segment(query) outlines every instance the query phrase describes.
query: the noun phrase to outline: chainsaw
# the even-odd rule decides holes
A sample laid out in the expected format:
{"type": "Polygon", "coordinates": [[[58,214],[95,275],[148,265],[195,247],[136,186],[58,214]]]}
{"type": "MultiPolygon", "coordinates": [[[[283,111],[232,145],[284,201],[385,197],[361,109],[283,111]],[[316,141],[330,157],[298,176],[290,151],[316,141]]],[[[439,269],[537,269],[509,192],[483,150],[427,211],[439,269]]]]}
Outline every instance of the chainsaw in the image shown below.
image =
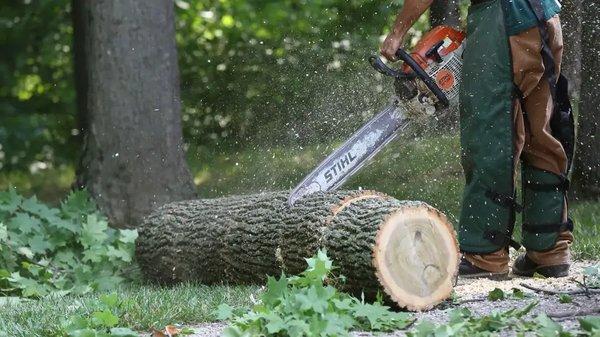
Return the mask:
{"type": "Polygon", "coordinates": [[[466,42],[464,33],[447,26],[438,26],[427,33],[415,46],[411,54],[400,48],[395,55],[404,63],[399,69],[390,68],[377,56],[371,56],[368,61],[374,69],[384,75],[394,78],[395,93],[386,107],[377,114],[323,161],[292,191],[288,198],[288,204],[292,206],[303,197],[317,192],[335,190],[369,162],[376,154],[399,134],[406,130],[413,123],[420,123],[431,118],[440,118],[458,108],[458,96],[461,79],[462,55],[466,42]]]}

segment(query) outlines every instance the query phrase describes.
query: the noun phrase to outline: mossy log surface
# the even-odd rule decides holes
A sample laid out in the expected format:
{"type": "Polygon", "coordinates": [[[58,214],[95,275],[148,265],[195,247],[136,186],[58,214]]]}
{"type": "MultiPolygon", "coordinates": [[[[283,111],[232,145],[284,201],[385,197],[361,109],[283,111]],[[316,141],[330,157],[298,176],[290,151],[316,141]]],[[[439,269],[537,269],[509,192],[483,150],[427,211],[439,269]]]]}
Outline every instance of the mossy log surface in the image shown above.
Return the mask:
{"type": "Polygon", "coordinates": [[[294,208],[287,207],[287,192],[278,192],[171,203],[158,209],[144,220],[137,243],[136,254],[144,276],[151,281],[167,284],[189,281],[211,284],[220,283],[264,283],[266,275],[295,274],[307,268],[305,258],[313,256],[318,249],[325,248],[339,270],[347,279],[344,290],[359,294],[363,291],[367,297],[372,297],[382,288],[399,306],[414,310],[427,310],[449,296],[457,268],[459,256],[454,230],[443,215],[425,203],[412,201],[400,201],[380,193],[368,191],[337,191],[316,194],[297,202],[294,208]]]}

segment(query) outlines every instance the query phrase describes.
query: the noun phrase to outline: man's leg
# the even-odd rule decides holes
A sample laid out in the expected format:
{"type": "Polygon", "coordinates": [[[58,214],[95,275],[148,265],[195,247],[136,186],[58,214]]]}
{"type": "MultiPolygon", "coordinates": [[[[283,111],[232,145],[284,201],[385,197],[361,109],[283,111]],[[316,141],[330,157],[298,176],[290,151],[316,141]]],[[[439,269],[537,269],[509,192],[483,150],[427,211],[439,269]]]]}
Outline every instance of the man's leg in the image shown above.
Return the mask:
{"type": "MultiPolygon", "coordinates": [[[[553,103],[548,82],[544,76],[544,67],[541,55],[541,40],[539,29],[534,27],[510,38],[515,83],[523,95],[522,101],[517,103],[515,116],[517,133],[516,146],[518,153],[522,150],[523,212],[523,244],[527,249],[527,255],[520,258],[513,269],[516,274],[531,275],[539,268],[554,266],[555,273],[550,273],[549,276],[560,276],[567,273],[569,262],[569,246],[573,239],[571,232],[568,228],[567,217],[566,188],[567,156],[559,141],[552,136],[550,128],[550,120],[553,110],[553,103]]],[[[562,55],[562,37],[559,17],[553,17],[547,24],[550,45],[555,61],[555,67],[559,72],[562,55]]],[[[546,268],[541,270],[554,270],[546,268]]]]}
{"type": "Polygon", "coordinates": [[[513,108],[514,89],[508,37],[504,20],[501,0],[493,0],[471,7],[468,18],[467,45],[464,55],[463,76],[460,99],[461,103],[460,114],[462,161],[466,182],[462,205],[459,227],[459,239],[461,250],[464,254],[459,273],[463,276],[480,276],[494,274],[506,274],[508,270],[508,257],[507,248],[511,238],[515,217],[514,163],[513,108]]]}

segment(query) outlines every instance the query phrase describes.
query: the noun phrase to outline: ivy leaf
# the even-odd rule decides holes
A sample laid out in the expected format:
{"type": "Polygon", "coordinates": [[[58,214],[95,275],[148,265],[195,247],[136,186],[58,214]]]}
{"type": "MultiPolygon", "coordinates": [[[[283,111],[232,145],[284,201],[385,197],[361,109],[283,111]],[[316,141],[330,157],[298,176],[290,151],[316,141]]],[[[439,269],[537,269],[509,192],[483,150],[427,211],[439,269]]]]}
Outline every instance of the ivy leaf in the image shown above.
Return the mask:
{"type": "Polygon", "coordinates": [[[278,281],[273,277],[268,276],[267,281],[267,286],[265,291],[261,298],[264,303],[268,305],[273,305],[283,300],[283,296],[286,292],[288,287],[288,281],[283,273],[282,273],[278,281]]]}
{"type": "Polygon", "coordinates": [[[83,225],[81,235],[81,242],[85,247],[89,247],[101,242],[105,241],[108,237],[106,231],[108,227],[108,223],[103,219],[99,218],[96,214],[87,215],[87,219],[83,225]]]}
{"type": "Polygon", "coordinates": [[[581,328],[585,331],[591,332],[595,333],[600,332],[600,317],[598,316],[585,316],[587,317],[580,318],[579,321],[581,328]]]}
{"type": "Polygon", "coordinates": [[[8,190],[0,193],[0,211],[10,214],[15,212],[21,204],[23,199],[20,195],[17,194],[15,188],[9,188],[8,190]]]}
{"type": "Polygon", "coordinates": [[[368,304],[364,304],[360,303],[355,309],[354,316],[358,318],[363,317],[367,319],[369,323],[371,329],[375,330],[379,330],[383,327],[382,322],[386,321],[389,316],[389,312],[388,308],[380,305],[368,304]]]}
{"type": "Polygon", "coordinates": [[[119,230],[120,234],[119,241],[120,241],[127,244],[128,243],[134,243],[135,241],[138,237],[138,231],[136,230],[121,229],[120,232],[119,230]]]}
{"type": "Polygon", "coordinates": [[[493,301],[495,301],[504,300],[506,296],[505,295],[504,291],[498,288],[496,288],[494,289],[488,293],[488,300],[493,301]]]}
{"type": "Polygon", "coordinates": [[[234,315],[233,308],[227,304],[223,303],[217,307],[216,314],[217,321],[218,320],[223,321],[231,319],[234,315]]]}
{"type": "Polygon", "coordinates": [[[283,319],[274,313],[271,313],[267,315],[266,314],[265,318],[268,323],[264,326],[269,334],[275,334],[286,329],[286,325],[283,319]]]}
{"type": "Polygon", "coordinates": [[[114,327],[118,324],[119,320],[119,318],[112,313],[112,312],[108,310],[103,310],[105,311],[97,311],[92,314],[92,318],[95,324],[102,327],[110,328],[114,327]]]}
{"type": "MultiPolygon", "coordinates": [[[[0,224],[0,244],[4,243],[8,238],[8,235],[7,228],[1,221],[0,224]]],[[[2,249],[2,245],[0,245],[0,252],[2,249]]]]}
{"type": "Polygon", "coordinates": [[[109,308],[116,308],[118,303],[118,297],[116,293],[113,293],[109,294],[104,294],[99,297],[100,301],[104,304],[109,308]]]}
{"type": "Polygon", "coordinates": [[[126,262],[131,262],[132,258],[131,253],[130,254],[127,250],[120,248],[121,247],[116,248],[112,246],[108,246],[107,250],[106,255],[115,259],[119,259],[126,262]]]}
{"type": "Polygon", "coordinates": [[[88,192],[84,189],[80,190],[76,190],[71,192],[67,197],[61,204],[61,209],[62,213],[71,217],[76,217],[87,214],[95,212],[96,206],[89,196],[88,192]]]}
{"type": "Polygon", "coordinates": [[[47,219],[53,217],[58,216],[59,212],[57,209],[51,209],[42,203],[38,201],[36,196],[27,199],[23,201],[21,205],[21,209],[31,214],[37,215],[42,219],[47,219]]]}
{"type": "Polygon", "coordinates": [[[10,224],[12,228],[18,229],[21,233],[26,234],[32,233],[33,231],[38,229],[41,223],[38,219],[33,217],[28,214],[22,212],[19,212],[10,220],[10,224]]]}
{"type": "Polygon", "coordinates": [[[117,275],[104,275],[94,279],[94,287],[96,290],[103,291],[107,291],[113,289],[114,289],[115,284],[119,284],[123,282],[123,278],[117,275]]]}
{"type": "Polygon", "coordinates": [[[40,235],[35,235],[28,240],[29,242],[29,246],[32,252],[42,254],[51,249],[52,245],[49,243],[47,239],[40,235]]]}
{"type": "Polygon", "coordinates": [[[536,318],[536,322],[540,325],[536,332],[538,336],[545,337],[553,337],[557,336],[564,337],[571,336],[571,334],[564,331],[562,326],[554,321],[545,314],[541,314],[536,318]]]}
{"type": "Polygon", "coordinates": [[[415,330],[407,333],[407,337],[426,337],[433,336],[436,329],[436,326],[432,322],[425,320],[421,322],[415,327],[415,330]]]}

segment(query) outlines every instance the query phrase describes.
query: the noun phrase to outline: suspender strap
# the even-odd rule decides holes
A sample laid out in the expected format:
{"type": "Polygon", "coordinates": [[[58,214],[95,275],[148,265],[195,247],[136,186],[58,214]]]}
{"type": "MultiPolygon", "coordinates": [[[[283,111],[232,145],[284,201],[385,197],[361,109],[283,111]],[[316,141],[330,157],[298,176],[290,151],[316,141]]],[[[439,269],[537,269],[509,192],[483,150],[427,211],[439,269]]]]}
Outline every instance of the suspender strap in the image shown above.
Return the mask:
{"type": "Polygon", "coordinates": [[[545,68],[545,72],[544,74],[548,81],[553,102],[556,102],[556,86],[558,75],[555,65],[555,61],[551,50],[549,46],[549,36],[546,24],[544,11],[541,0],[528,0],[529,3],[534,12],[537,19],[537,24],[541,38],[542,49],[541,53],[543,62],[545,68]]]}

